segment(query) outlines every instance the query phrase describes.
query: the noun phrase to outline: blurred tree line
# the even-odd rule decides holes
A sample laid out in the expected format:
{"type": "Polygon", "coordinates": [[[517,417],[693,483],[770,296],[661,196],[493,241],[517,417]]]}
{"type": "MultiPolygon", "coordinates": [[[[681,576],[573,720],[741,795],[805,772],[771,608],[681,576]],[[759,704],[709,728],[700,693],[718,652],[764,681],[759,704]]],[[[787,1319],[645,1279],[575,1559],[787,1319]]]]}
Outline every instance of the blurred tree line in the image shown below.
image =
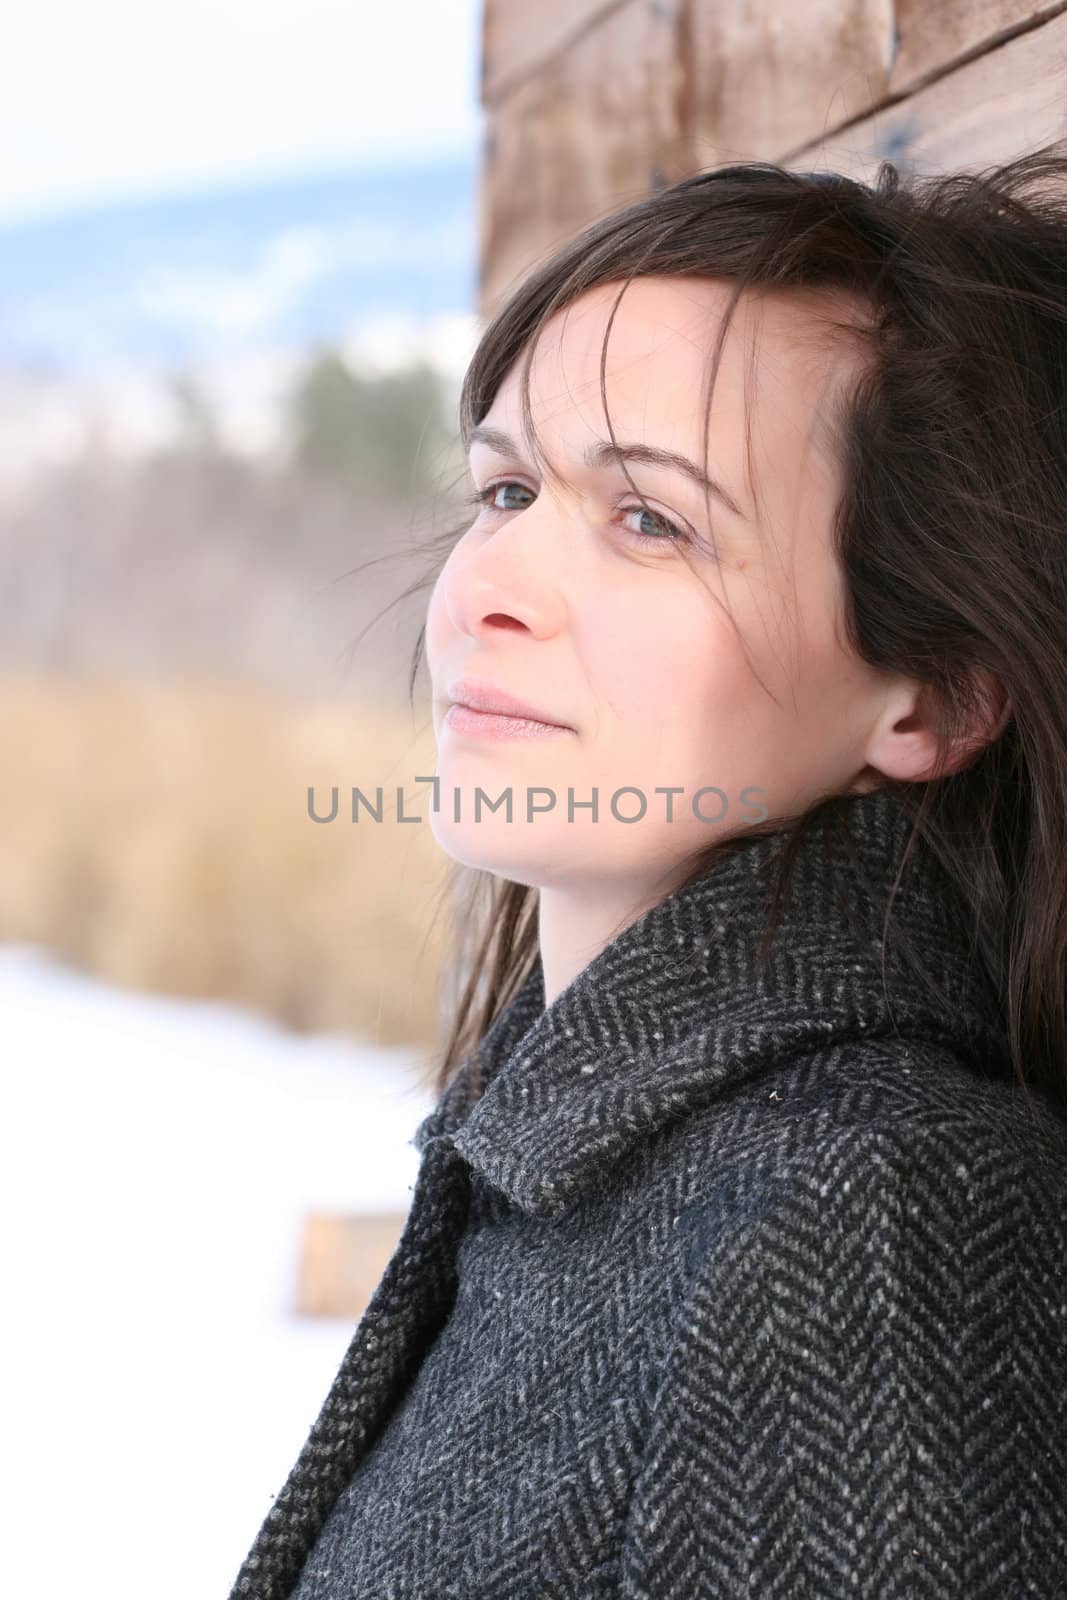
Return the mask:
{"type": "MultiPolygon", "coordinates": [[[[296,470],[372,499],[412,505],[446,491],[463,462],[455,418],[456,400],[438,371],[423,359],[395,372],[365,374],[352,367],[338,350],[324,345],[311,356],[283,402],[282,425],[291,464],[296,470]]],[[[223,453],[221,432],[209,398],[189,373],[176,373],[170,381],[170,395],[176,412],[180,445],[195,455],[223,453]]]]}
{"type": "Polygon", "coordinates": [[[409,655],[425,608],[425,593],[401,598],[410,581],[424,572],[421,536],[455,521],[454,493],[464,487],[465,465],[458,436],[457,395],[445,376],[424,360],[382,374],[360,372],[335,349],[324,346],[304,357],[279,400],[279,448],[259,458],[230,447],[217,399],[195,372],[174,372],[169,383],[174,432],[168,445],[134,455],[114,454],[104,439],[64,465],[45,469],[23,494],[0,506],[0,555],[6,578],[0,601],[0,670],[21,666],[51,670],[164,675],[188,671],[271,684],[295,691],[362,686],[376,697],[402,695],[409,655]]]}
{"type": "Polygon", "coordinates": [[[313,357],[290,398],[288,419],[295,461],[306,470],[335,479],[346,486],[414,501],[440,485],[442,456],[454,443],[455,430],[447,411],[448,398],[440,375],[424,361],[390,374],[366,376],[354,371],[335,350],[326,348],[313,357]]]}

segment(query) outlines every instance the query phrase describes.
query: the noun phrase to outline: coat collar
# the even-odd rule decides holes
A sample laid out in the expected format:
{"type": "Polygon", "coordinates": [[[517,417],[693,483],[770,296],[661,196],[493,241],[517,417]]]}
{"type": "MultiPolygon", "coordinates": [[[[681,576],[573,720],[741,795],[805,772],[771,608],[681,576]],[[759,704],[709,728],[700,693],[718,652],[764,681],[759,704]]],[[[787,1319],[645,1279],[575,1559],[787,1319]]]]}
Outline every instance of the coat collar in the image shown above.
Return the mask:
{"type": "Polygon", "coordinates": [[[802,838],[777,937],[762,971],[757,958],[784,835],[760,835],[643,914],[602,950],[546,1009],[540,959],[512,1001],[497,1017],[481,1043],[483,1094],[469,1105],[471,1060],[464,1062],[412,1140],[421,1152],[435,1136],[449,1139],[468,1163],[518,1206],[534,1215],[557,1216],[637,1144],[670,1121],[695,1112],[746,1079],[788,1063],[789,1056],[872,1036],[919,1038],[984,1058],[1007,1053],[1002,1026],[973,953],[962,908],[927,844],[917,838],[894,899],[885,972],[881,955],[882,923],[913,824],[891,791],[878,791],[849,798],[844,806],[851,844],[827,816],[817,817],[802,838]],[[905,934],[922,970],[909,967],[893,938],[894,928],[905,934]],[[709,934],[707,952],[692,961],[709,934]]]}

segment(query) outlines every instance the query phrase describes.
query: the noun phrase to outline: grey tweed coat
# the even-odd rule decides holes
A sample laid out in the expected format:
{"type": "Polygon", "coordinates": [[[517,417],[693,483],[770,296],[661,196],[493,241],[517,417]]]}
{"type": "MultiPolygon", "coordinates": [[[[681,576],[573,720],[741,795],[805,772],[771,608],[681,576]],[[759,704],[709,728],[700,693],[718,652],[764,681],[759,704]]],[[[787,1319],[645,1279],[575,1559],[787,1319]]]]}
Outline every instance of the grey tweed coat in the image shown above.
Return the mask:
{"type": "Polygon", "coordinates": [[[422,1159],[405,1229],[308,1437],[236,1578],[230,1600],[985,1600],[1067,1598],[1067,1121],[1044,1096],[1025,1097],[1011,1078],[996,1006],[972,963],[959,909],[925,846],[906,872],[894,906],[935,992],[893,954],[882,972],[881,921],[910,826],[889,794],[848,801],[853,851],[829,828],[806,836],[777,940],[763,969],[756,959],[780,837],[758,839],[630,924],[546,1009],[540,964],[488,1034],[485,1091],[469,1105],[469,1062],[414,1134],[422,1159]],[[707,933],[712,941],[694,971],[684,967],[707,933]]]}

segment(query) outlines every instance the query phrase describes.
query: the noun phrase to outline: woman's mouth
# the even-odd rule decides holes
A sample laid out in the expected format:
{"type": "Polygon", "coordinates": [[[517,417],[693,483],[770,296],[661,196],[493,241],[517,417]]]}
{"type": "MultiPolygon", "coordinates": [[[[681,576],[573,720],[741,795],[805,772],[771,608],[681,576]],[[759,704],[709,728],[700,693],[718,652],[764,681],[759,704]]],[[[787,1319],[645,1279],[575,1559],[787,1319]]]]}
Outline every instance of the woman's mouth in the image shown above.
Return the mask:
{"type": "Polygon", "coordinates": [[[570,728],[525,717],[492,711],[480,711],[460,702],[454,702],[449,705],[442,725],[459,734],[492,740],[509,739],[542,739],[573,732],[570,728]]]}

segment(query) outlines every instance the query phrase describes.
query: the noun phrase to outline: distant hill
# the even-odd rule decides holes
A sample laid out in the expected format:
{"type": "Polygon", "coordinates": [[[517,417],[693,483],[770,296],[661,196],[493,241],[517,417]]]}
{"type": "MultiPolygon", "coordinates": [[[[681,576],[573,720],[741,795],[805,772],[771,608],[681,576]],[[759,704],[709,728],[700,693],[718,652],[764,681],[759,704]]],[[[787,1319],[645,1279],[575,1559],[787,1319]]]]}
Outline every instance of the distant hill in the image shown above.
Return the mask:
{"type": "Polygon", "coordinates": [[[476,289],[476,160],[452,154],[445,160],[378,170],[340,170],[107,205],[73,213],[0,225],[0,368],[36,377],[84,377],[111,367],[159,372],[203,361],[353,338],[363,326],[393,319],[431,321],[472,312],[476,289]]]}

